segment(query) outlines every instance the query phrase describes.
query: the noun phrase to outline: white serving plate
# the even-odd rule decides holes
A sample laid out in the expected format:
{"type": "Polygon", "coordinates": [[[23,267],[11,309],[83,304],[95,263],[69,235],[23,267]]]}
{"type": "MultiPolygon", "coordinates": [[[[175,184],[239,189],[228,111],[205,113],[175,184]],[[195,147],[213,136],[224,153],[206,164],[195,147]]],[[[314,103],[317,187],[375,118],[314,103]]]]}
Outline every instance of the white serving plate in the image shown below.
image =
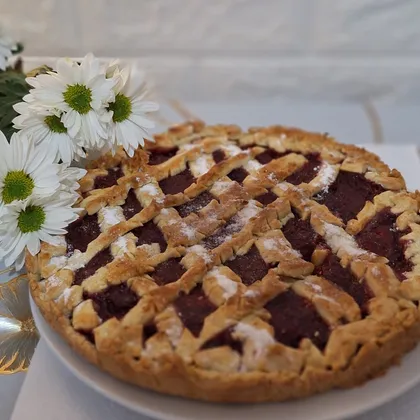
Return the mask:
{"type": "Polygon", "coordinates": [[[385,376],[375,379],[360,387],[348,390],[336,390],[302,400],[279,403],[244,405],[215,404],[205,403],[167,396],[132,386],[116,379],[92,365],[77,355],[58,334],[53,331],[45,321],[32,300],[31,304],[35,321],[41,335],[53,352],[73,374],[83,382],[109,399],[138,413],[162,420],[230,420],[234,419],[249,420],[261,419],[268,420],[292,419],[297,420],[339,420],[351,417],[379,406],[399,396],[420,382],[420,346],[404,357],[402,365],[391,368],[385,376]]]}

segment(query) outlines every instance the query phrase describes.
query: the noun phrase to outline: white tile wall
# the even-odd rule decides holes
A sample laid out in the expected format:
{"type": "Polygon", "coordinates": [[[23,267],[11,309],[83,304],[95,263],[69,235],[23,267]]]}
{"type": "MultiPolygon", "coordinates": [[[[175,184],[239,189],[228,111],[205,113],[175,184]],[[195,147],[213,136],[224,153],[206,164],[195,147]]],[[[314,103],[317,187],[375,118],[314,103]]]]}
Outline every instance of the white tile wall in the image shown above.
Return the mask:
{"type": "Polygon", "coordinates": [[[287,97],[302,98],[363,100],[367,98],[417,101],[420,93],[420,0],[150,0],[0,0],[0,21],[25,42],[27,55],[62,55],[79,56],[89,51],[101,56],[140,57],[140,63],[150,69],[156,80],[156,84],[165,94],[191,100],[214,99],[250,99],[282,95],[287,97]]]}

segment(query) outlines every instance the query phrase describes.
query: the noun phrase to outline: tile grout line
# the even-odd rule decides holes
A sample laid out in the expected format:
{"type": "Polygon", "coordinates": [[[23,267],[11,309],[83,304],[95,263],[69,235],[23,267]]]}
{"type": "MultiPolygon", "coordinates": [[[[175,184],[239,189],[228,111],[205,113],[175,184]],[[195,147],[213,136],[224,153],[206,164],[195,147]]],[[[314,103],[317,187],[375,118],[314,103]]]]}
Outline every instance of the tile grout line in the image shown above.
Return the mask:
{"type": "Polygon", "coordinates": [[[383,129],[380,117],[378,112],[373,103],[368,99],[363,102],[362,105],[364,111],[369,121],[372,132],[373,138],[373,144],[384,144],[384,140],[383,129]]]}

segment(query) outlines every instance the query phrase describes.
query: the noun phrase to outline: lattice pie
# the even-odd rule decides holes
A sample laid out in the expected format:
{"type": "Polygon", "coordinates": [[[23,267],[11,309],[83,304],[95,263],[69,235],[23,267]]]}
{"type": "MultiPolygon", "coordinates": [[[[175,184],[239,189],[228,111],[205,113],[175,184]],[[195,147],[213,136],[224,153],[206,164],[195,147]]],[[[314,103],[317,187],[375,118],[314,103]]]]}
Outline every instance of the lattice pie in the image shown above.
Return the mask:
{"type": "Polygon", "coordinates": [[[327,136],[279,126],[241,131],[237,126],[205,126],[200,123],[185,123],[155,137],[156,141],[130,159],[121,151],[94,161],[81,184],[79,205],[86,210],[79,220],[72,224],[58,246],[44,244],[39,255],[27,259],[33,297],[49,323],[85,358],[117,377],[137,385],[165,393],[206,400],[239,402],[276,401],[305,396],[335,387],[352,387],[380,374],[416,344],[420,335],[418,302],[420,298],[420,194],[406,192],[404,180],[398,171],[390,169],[374,155],[356,147],[339,144],[327,136]]]}

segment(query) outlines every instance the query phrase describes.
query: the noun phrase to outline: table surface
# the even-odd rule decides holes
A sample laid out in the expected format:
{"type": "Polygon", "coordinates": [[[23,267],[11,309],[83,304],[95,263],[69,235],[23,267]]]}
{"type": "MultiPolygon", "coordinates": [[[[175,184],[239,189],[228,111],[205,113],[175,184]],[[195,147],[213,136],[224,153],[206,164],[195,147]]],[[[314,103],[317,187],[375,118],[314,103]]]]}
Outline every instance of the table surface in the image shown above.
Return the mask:
{"type": "MultiPolygon", "coordinates": [[[[21,420],[31,418],[35,420],[77,419],[116,418],[127,420],[135,419],[142,420],[140,417],[110,402],[89,389],[70,374],[50,353],[45,344],[41,341],[35,354],[34,359],[28,374],[24,373],[0,377],[0,419],[9,419],[23,381],[26,379],[12,419],[21,420]],[[77,404],[78,399],[96,402],[86,406],[77,404]],[[60,401],[60,406],[50,403],[55,400],[60,401]],[[50,385],[59,381],[59,387],[50,385]],[[98,409],[104,417],[98,417],[98,409]],[[78,410],[76,416],[74,410],[78,410]]],[[[363,146],[381,155],[386,163],[398,169],[404,174],[409,189],[417,189],[420,185],[418,179],[419,159],[416,146],[376,145],[369,144],[373,140],[370,123],[357,123],[366,119],[357,107],[350,107],[334,112],[332,108],[320,110],[313,114],[309,106],[306,112],[307,120],[312,124],[301,124],[307,128],[322,130],[323,124],[336,127],[342,135],[333,132],[341,141],[363,143],[363,146]],[[347,120],[346,129],[342,125],[345,115],[347,120]]],[[[420,392],[420,386],[400,398],[373,412],[357,418],[357,420],[418,420],[420,409],[417,396],[420,392]]],[[[195,114],[212,122],[231,122],[236,120],[230,114],[227,120],[228,108],[210,108],[206,105],[195,105],[195,114]]],[[[267,117],[265,113],[253,119],[253,124],[266,124],[273,123],[273,117],[267,117]]],[[[247,107],[248,111],[252,113],[252,107],[247,107]]],[[[301,119],[305,120],[302,113],[299,113],[301,119]]],[[[242,109],[240,115],[244,115],[242,109]]]]}

